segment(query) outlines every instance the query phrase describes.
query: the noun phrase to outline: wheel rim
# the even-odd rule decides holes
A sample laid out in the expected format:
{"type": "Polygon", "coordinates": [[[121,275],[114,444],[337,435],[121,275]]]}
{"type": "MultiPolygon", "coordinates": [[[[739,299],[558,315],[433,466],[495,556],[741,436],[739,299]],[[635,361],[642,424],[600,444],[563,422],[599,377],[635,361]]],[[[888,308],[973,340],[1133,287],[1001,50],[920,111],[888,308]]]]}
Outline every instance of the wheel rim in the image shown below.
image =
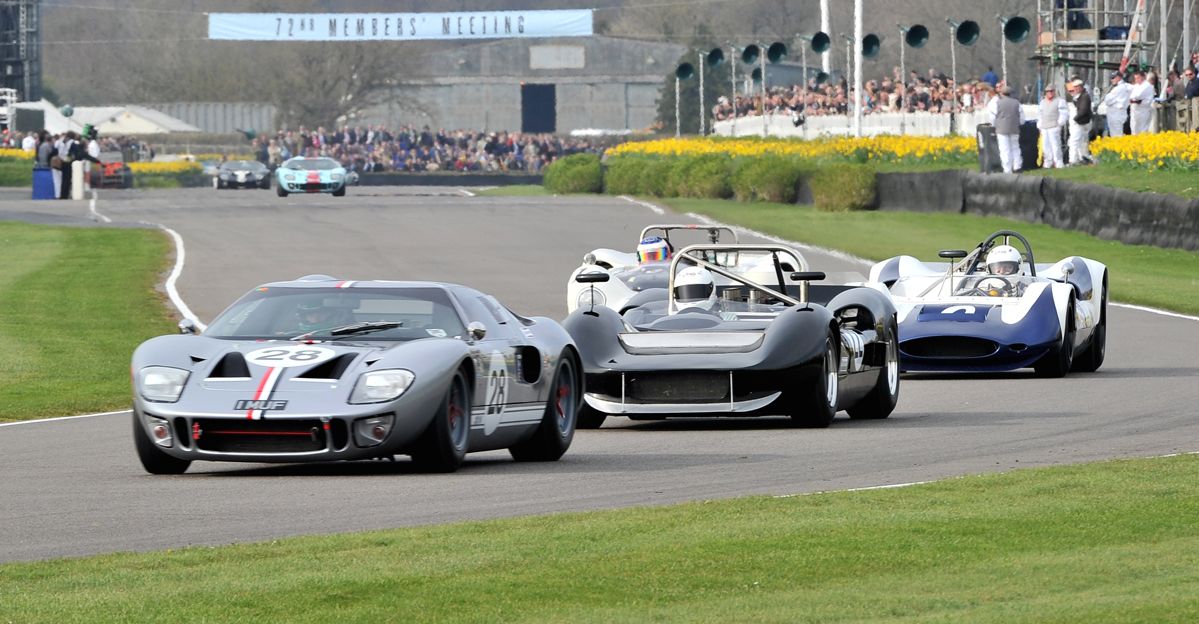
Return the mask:
{"type": "Polygon", "coordinates": [[[826,379],[826,401],[829,406],[835,405],[838,391],[837,359],[831,341],[826,344],[826,352],[824,360],[824,372],[826,379]]]}
{"type": "Polygon", "coordinates": [[[898,392],[899,374],[899,367],[897,341],[893,333],[888,343],[886,353],[886,371],[889,394],[894,395],[898,392]]]}
{"type": "Polygon", "coordinates": [[[449,435],[451,441],[455,448],[464,448],[466,440],[466,436],[469,426],[466,411],[466,399],[462,379],[456,378],[452,386],[447,408],[449,435]]]}
{"type": "Polygon", "coordinates": [[[555,390],[554,408],[560,434],[565,434],[571,430],[577,412],[576,403],[575,381],[572,367],[568,361],[563,361],[558,373],[558,384],[555,390]]]}

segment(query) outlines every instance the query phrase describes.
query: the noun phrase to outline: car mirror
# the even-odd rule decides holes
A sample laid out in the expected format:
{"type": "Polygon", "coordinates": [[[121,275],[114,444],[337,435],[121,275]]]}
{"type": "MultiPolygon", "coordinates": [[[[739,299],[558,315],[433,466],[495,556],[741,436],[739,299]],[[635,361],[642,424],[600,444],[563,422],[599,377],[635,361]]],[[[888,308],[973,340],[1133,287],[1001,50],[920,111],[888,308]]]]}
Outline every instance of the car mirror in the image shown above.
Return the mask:
{"type": "Polygon", "coordinates": [[[602,283],[607,282],[611,279],[609,273],[599,272],[585,272],[576,276],[575,281],[579,283],[602,283]]]}
{"type": "Polygon", "coordinates": [[[486,327],[484,324],[478,321],[473,321],[468,324],[467,329],[468,333],[473,340],[481,340],[485,337],[487,332],[486,327]]]}
{"type": "Polygon", "coordinates": [[[950,259],[960,259],[964,258],[969,254],[964,250],[941,250],[938,254],[939,258],[950,259]]]}
{"type": "Polygon", "coordinates": [[[178,327],[180,334],[189,335],[195,335],[199,333],[196,323],[191,319],[183,319],[178,322],[178,327]]]}
{"type": "Polygon", "coordinates": [[[819,271],[799,271],[790,273],[791,281],[820,281],[826,279],[826,273],[819,271]]]}

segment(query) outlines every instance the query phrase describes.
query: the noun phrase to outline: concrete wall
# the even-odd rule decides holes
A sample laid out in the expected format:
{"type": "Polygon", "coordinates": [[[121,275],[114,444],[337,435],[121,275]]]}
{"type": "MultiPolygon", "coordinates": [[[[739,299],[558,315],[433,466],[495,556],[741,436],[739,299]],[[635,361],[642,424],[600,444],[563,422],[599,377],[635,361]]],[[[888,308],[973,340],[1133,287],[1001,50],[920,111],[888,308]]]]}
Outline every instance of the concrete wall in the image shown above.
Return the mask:
{"type": "Polygon", "coordinates": [[[1043,176],[1011,174],[982,174],[966,171],[943,171],[917,174],[879,174],[878,179],[879,208],[883,210],[940,211],[1000,216],[1087,233],[1107,240],[1199,251],[1199,201],[1168,195],[1136,192],[1071,182],[1043,176]]]}

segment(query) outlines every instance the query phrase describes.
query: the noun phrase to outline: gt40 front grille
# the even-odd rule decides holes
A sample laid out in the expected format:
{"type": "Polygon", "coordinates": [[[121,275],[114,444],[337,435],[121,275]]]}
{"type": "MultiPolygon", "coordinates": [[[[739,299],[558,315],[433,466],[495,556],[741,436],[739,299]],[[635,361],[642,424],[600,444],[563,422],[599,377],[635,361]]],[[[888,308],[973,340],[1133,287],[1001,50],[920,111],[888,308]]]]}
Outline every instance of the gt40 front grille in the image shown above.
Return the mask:
{"type": "Polygon", "coordinates": [[[198,450],[225,453],[291,453],[314,452],[344,446],[348,437],[344,423],[335,420],[325,423],[318,420],[279,420],[195,419],[189,434],[192,443],[198,450]]]}

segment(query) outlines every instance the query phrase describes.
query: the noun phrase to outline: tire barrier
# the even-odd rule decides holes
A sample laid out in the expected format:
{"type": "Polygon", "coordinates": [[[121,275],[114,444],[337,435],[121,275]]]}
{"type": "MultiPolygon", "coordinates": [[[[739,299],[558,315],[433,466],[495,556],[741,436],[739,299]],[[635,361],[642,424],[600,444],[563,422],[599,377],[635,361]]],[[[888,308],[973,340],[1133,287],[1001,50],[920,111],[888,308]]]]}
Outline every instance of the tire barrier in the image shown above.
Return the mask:
{"type": "Polygon", "coordinates": [[[1083,232],[1106,240],[1199,251],[1199,201],[1170,195],[1137,192],[1094,185],[1083,184],[1035,175],[985,175],[968,171],[956,170],[925,173],[896,173],[878,174],[879,210],[927,212],[953,212],[1006,217],[1033,223],[1042,223],[1061,229],[1083,232]]]}

